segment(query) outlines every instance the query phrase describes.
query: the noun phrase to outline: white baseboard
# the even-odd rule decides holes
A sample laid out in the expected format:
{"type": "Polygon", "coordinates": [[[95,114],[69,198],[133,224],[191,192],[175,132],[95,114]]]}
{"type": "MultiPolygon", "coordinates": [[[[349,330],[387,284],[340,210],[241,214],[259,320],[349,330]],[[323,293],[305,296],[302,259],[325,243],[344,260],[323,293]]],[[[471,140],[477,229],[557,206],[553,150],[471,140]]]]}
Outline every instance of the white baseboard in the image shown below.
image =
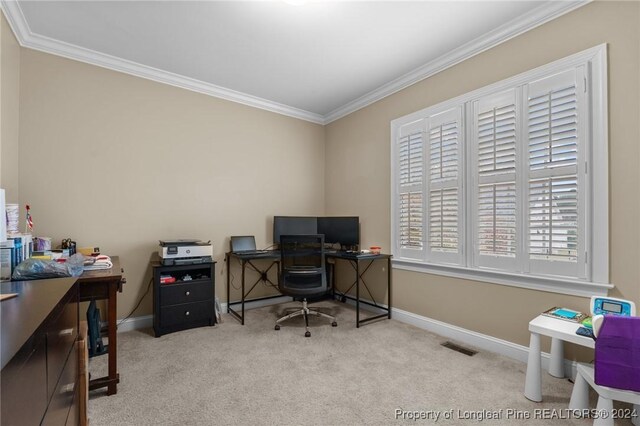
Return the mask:
{"type": "MultiPolygon", "coordinates": [[[[245,310],[255,309],[257,308],[288,302],[292,300],[292,298],[288,296],[282,296],[277,298],[258,300],[253,301],[249,300],[245,301],[245,310]]],[[[221,303],[221,309],[223,314],[227,312],[227,307],[228,303],[224,302],[225,303],[221,303]]],[[[240,305],[235,305],[234,308],[236,311],[240,309],[240,305]]]]}
{"type": "MultiPolygon", "coordinates": [[[[116,321],[118,333],[141,329],[153,327],[153,315],[145,315],[143,316],[133,317],[123,320],[119,319],[116,321]]],[[[101,321],[101,327],[107,327],[108,323],[105,321],[101,321]]]]}
{"type": "MultiPolygon", "coordinates": [[[[401,322],[409,324],[449,339],[504,356],[526,363],[528,359],[528,347],[480,333],[396,308],[392,308],[392,318],[401,322]]],[[[122,332],[151,327],[153,323],[153,315],[146,315],[127,319],[118,325],[118,332],[122,332]]],[[[277,298],[245,302],[245,310],[253,309],[291,301],[291,297],[283,296],[277,298]]],[[[576,370],[576,362],[564,359],[565,369],[571,378],[575,378],[576,370]]],[[[541,360],[543,369],[548,370],[550,354],[543,351],[541,360]]],[[[374,307],[362,303],[360,308],[374,312],[381,312],[374,307]]],[[[221,304],[222,313],[227,313],[227,302],[221,304]]],[[[355,305],[354,301],[347,299],[347,303],[355,305]]]]}
{"type": "MultiPolygon", "coordinates": [[[[447,338],[455,340],[460,343],[464,343],[474,347],[508,357],[522,362],[527,363],[529,348],[525,346],[466,329],[453,325],[396,308],[392,308],[392,318],[402,322],[410,324],[447,338]]],[[[565,372],[571,372],[570,377],[575,379],[576,369],[576,362],[564,359],[565,372]]],[[[540,355],[543,369],[548,370],[550,355],[549,353],[544,352],[540,355]]]]}
{"type": "MultiPolygon", "coordinates": [[[[392,319],[412,325],[449,339],[484,350],[511,358],[522,362],[527,363],[529,348],[525,346],[463,328],[430,318],[396,308],[392,308],[392,319]]],[[[564,364],[568,377],[575,378],[576,372],[576,362],[565,359],[564,364]]],[[[542,368],[548,370],[550,354],[543,351],[541,355],[542,368]]],[[[382,311],[371,305],[361,304],[362,309],[377,313],[381,313],[382,311]]],[[[347,303],[351,305],[355,305],[355,301],[347,299],[347,303]]],[[[382,306],[386,308],[385,304],[378,304],[382,306]]]]}
{"type": "MultiPolygon", "coordinates": [[[[123,321],[119,319],[117,322],[117,329],[118,333],[147,328],[151,328],[153,325],[153,315],[145,315],[143,316],[132,317],[123,321]]],[[[276,298],[263,300],[249,301],[245,301],[245,310],[248,310],[257,308],[291,301],[291,297],[283,296],[276,298]]],[[[227,312],[227,303],[221,303],[221,309],[223,314],[227,312]]],[[[103,327],[109,325],[105,322],[102,322],[103,327]]],[[[239,307],[235,308],[239,310],[239,307]]]]}

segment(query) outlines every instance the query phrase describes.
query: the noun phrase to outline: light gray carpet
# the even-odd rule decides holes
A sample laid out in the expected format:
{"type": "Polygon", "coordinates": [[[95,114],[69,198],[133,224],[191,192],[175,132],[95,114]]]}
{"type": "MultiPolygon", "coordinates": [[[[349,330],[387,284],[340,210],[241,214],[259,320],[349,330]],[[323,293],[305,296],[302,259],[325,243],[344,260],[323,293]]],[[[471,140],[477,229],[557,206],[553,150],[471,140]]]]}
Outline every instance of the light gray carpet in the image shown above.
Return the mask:
{"type": "MultiPolygon", "coordinates": [[[[459,418],[483,410],[503,410],[501,419],[482,422],[494,424],[592,424],[586,420],[507,420],[508,409],[534,416],[535,409],[556,409],[559,416],[568,406],[572,383],[543,374],[543,403],[531,403],[523,395],[526,364],[484,351],[470,357],[440,346],[446,339],[395,320],[383,320],[355,329],[355,312],[350,306],[335,302],[323,302],[330,313],[338,317],[338,328],[321,319],[314,320],[311,338],[305,338],[301,319],[284,324],[280,332],[273,329],[274,321],[289,304],[266,307],[248,311],[245,327],[226,314],[222,324],[170,334],[159,338],[152,337],[151,330],[127,332],[119,335],[118,359],[121,381],[116,395],[108,396],[102,390],[90,393],[89,412],[91,426],[112,425],[333,425],[433,424],[434,420],[400,420],[395,418],[396,409],[441,412],[454,412],[450,420],[439,419],[438,424],[479,423],[459,418]]],[[[105,374],[107,357],[91,359],[90,369],[94,377],[105,374]]]]}

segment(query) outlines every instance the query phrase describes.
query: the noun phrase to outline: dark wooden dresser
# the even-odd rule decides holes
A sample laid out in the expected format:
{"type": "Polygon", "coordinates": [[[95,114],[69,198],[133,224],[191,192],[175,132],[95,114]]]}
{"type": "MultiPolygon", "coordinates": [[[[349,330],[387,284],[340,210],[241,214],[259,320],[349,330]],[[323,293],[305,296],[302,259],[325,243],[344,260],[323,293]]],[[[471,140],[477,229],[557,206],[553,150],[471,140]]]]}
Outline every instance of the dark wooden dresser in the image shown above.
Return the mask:
{"type": "Polygon", "coordinates": [[[163,266],[158,259],[151,262],[153,268],[154,312],[154,330],[156,337],[173,332],[201,326],[212,326],[216,323],[215,308],[215,262],[186,265],[163,266]],[[176,281],[171,283],[162,283],[161,276],[174,278],[176,281]]]}
{"type": "Polygon", "coordinates": [[[77,343],[79,323],[79,288],[75,277],[32,281],[10,282],[0,284],[0,294],[18,293],[17,297],[0,302],[1,328],[0,358],[2,369],[0,376],[1,406],[0,418],[2,425],[77,425],[79,421],[78,406],[78,354],[77,343]]]}

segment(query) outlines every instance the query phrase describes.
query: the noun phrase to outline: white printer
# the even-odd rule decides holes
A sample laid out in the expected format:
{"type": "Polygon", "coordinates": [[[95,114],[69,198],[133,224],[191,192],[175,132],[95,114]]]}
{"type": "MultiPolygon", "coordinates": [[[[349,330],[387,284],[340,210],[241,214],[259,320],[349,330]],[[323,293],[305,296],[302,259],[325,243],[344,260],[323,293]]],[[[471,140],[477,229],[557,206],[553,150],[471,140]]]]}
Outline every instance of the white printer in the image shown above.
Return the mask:
{"type": "Polygon", "coordinates": [[[158,253],[163,265],[175,265],[188,264],[207,263],[212,262],[213,251],[212,246],[210,241],[206,242],[190,239],[179,239],[175,240],[160,240],[160,249],[158,253]]]}

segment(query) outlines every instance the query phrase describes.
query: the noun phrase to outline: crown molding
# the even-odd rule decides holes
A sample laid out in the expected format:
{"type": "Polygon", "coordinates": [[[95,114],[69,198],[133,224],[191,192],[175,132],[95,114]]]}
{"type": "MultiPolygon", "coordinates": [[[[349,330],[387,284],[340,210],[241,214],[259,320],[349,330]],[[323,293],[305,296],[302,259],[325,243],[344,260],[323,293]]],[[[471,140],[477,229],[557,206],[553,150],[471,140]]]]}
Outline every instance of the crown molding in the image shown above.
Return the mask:
{"type": "Polygon", "coordinates": [[[442,71],[504,42],[591,2],[593,0],[581,0],[573,1],[557,0],[550,3],[546,3],[527,13],[505,24],[474,40],[459,47],[412,71],[330,112],[324,116],[326,125],[393,94],[405,88],[442,71]]]}
{"type": "Polygon", "coordinates": [[[20,45],[24,47],[98,66],[234,102],[288,116],[318,124],[327,124],[339,119],[478,54],[593,1],[591,0],[579,0],[573,1],[557,0],[543,5],[440,57],[324,115],[307,111],[180,75],[102,53],[33,33],[30,29],[18,2],[13,0],[0,0],[0,8],[4,13],[20,45]]]}
{"type": "Polygon", "coordinates": [[[319,124],[324,124],[324,117],[321,115],[244,93],[166,71],[71,44],[33,33],[30,29],[18,1],[1,0],[0,4],[5,15],[21,46],[32,49],[105,68],[200,93],[222,99],[319,124]]]}

